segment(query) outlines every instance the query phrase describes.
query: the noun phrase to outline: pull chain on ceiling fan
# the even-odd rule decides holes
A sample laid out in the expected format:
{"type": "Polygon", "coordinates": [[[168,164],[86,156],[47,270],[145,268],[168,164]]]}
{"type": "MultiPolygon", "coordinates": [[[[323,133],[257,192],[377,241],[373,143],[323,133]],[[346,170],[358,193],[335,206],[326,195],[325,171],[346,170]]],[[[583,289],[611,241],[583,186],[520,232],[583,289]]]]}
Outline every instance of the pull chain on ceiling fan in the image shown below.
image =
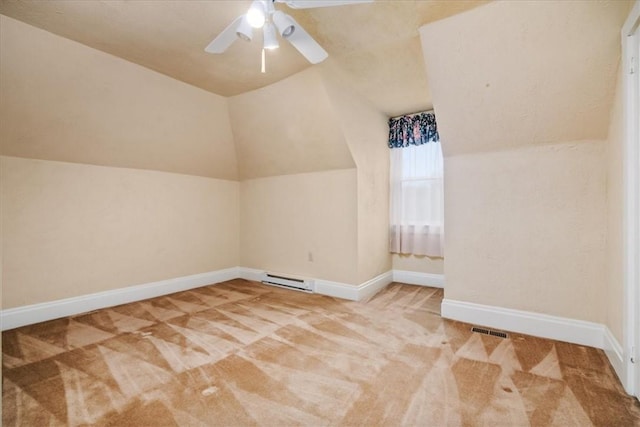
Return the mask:
{"type": "Polygon", "coordinates": [[[263,32],[262,67],[261,71],[265,73],[265,50],[270,50],[278,48],[279,44],[276,32],[296,48],[312,65],[321,62],[328,57],[328,53],[289,15],[275,9],[274,3],[283,3],[292,8],[299,9],[369,3],[374,0],[254,0],[247,13],[238,17],[217,36],[204,50],[209,53],[220,54],[226,51],[237,38],[250,42],[253,37],[253,28],[262,28],[263,32]]]}

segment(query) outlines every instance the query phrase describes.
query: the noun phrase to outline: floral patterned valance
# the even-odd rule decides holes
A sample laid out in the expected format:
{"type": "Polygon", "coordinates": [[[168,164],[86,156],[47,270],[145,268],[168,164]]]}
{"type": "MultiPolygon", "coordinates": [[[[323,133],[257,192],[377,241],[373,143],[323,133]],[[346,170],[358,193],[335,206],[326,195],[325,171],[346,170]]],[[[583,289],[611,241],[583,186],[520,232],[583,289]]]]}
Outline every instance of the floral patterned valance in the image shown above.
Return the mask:
{"type": "Polygon", "coordinates": [[[389,148],[399,148],[406,147],[410,145],[421,145],[430,142],[435,142],[439,141],[439,136],[436,123],[435,114],[424,112],[409,116],[403,116],[389,119],[389,148]]]}

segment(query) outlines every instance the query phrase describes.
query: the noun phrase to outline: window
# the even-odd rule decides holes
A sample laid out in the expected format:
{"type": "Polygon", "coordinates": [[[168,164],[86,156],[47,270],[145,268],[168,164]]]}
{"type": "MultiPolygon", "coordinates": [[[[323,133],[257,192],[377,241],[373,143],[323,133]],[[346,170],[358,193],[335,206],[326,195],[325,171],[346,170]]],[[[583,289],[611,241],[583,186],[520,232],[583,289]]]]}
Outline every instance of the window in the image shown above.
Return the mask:
{"type": "Polygon", "coordinates": [[[409,116],[390,120],[391,175],[390,238],[390,252],[397,253],[423,255],[438,257],[443,257],[444,224],[443,213],[443,156],[435,122],[435,116],[431,113],[420,113],[419,115],[409,116]]]}

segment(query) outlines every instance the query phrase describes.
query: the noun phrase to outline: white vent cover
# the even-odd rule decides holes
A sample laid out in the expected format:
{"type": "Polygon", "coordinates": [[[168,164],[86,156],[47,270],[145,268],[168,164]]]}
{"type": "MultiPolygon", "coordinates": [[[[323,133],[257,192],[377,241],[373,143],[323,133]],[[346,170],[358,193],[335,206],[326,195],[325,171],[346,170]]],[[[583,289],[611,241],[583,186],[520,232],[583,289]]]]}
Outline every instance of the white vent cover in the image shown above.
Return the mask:
{"type": "Polygon", "coordinates": [[[302,279],[273,274],[264,272],[262,278],[262,283],[270,285],[282,287],[311,293],[314,291],[313,284],[314,286],[313,280],[307,279],[302,279]]]}

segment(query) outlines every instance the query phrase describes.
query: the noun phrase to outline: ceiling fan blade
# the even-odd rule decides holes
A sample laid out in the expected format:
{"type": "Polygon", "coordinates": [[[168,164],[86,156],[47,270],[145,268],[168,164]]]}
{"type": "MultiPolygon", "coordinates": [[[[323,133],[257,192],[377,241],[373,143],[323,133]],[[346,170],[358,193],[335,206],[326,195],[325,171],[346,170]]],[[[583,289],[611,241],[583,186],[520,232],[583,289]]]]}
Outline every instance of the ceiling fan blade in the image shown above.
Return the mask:
{"type": "Polygon", "coordinates": [[[283,3],[294,9],[302,9],[324,7],[338,6],[347,5],[369,3],[373,2],[375,0],[276,0],[276,2],[283,3]]]}
{"type": "Polygon", "coordinates": [[[215,54],[222,53],[227,50],[232,43],[238,38],[236,32],[238,26],[243,17],[242,15],[241,15],[222,31],[214,40],[209,43],[205,49],[206,52],[215,54]]]}
{"type": "Polygon", "coordinates": [[[328,57],[328,53],[292,18],[288,16],[295,25],[295,29],[291,35],[285,38],[312,64],[320,63],[328,57]]]}

